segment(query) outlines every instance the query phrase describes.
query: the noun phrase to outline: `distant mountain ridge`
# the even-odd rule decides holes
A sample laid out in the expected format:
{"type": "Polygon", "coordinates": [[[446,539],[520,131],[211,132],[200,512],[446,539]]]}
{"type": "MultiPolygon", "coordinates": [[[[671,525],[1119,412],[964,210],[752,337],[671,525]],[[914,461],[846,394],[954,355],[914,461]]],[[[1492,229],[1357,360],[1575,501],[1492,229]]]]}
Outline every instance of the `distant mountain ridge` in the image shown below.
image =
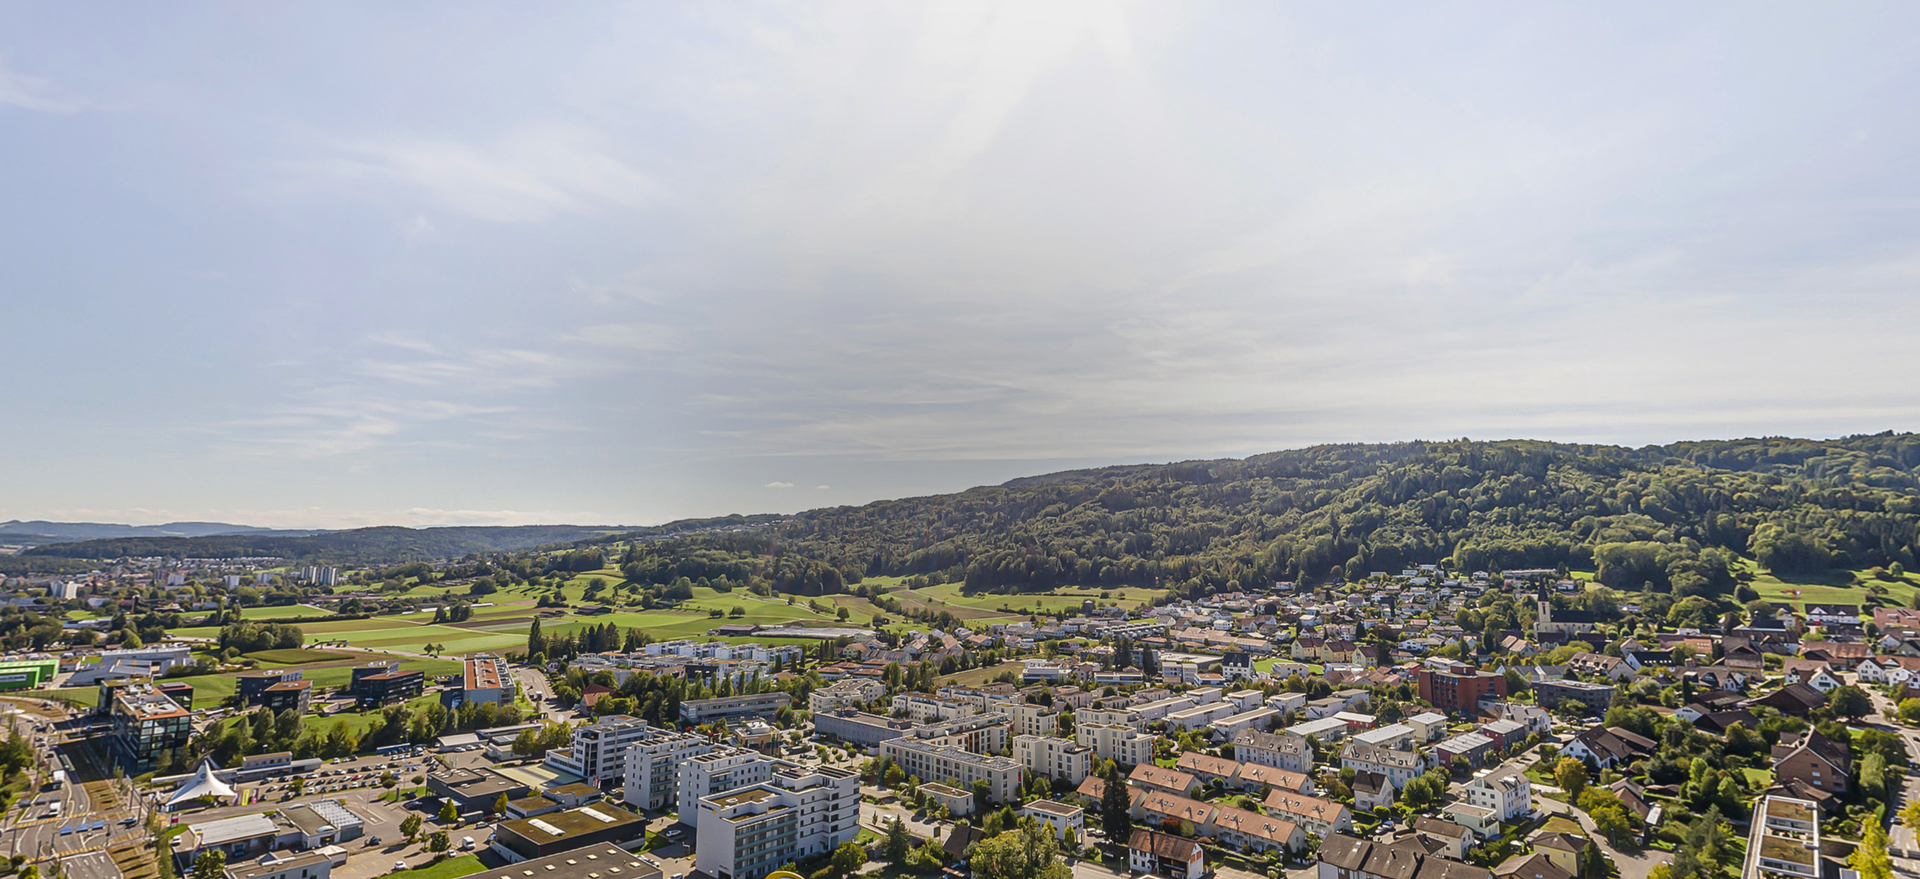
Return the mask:
{"type": "Polygon", "coordinates": [[[172,522],[156,525],[132,525],[111,523],[62,522],[15,519],[0,523],[0,542],[22,545],[35,545],[92,540],[146,537],[180,537],[187,538],[244,534],[269,534],[294,537],[323,533],[330,529],[281,529],[213,522],[172,522]]]}

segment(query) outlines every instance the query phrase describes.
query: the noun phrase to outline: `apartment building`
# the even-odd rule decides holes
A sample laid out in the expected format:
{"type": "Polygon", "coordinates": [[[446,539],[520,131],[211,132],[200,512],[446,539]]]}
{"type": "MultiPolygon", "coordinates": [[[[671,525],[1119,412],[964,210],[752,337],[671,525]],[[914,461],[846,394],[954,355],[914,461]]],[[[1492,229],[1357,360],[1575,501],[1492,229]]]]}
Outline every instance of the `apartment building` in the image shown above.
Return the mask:
{"type": "Polygon", "coordinates": [[[955,746],[916,739],[890,739],[881,744],[881,754],[894,761],[910,776],[916,776],[925,781],[936,781],[967,789],[976,781],[985,780],[988,784],[987,799],[997,803],[1009,802],[1020,781],[1021,764],[1009,758],[972,753],[955,746]]]}
{"type": "Polygon", "coordinates": [[[784,864],[827,852],[859,835],[859,779],[855,773],[829,767],[805,768],[783,764],[775,769],[767,782],[705,797],[697,801],[695,869],[715,879],[760,879],[784,864]]]}
{"type": "Polygon", "coordinates": [[[684,701],[680,707],[681,721],[690,724],[704,724],[720,720],[733,721],[741,718],[752,717],[771,719],[779,708],[792,706],[792,696],[783,692],[767,693],[684,701]]]}
{"type": "Polygon", "coordinates": [[[1331,834],[1349,831],[1352,827],[1351,810],[1346,806],[1335,801],[1284,790],[1275,790],[1270,792],[1262,804],[1267,814],[1294,823],[1304,830],[1324,838],[1331,834]]]}
{"type": "Polygon", "coordinates": [[[955,720],[981,713],[980,704],[973,700],[944,698],[918,693],[904,693],[894,697],[890,705],[892,714],[899,715],[903,713],[915,722],[922,723],[955,720]]]}
{"type": "Polygon", "coordinates": [[[1056,779],[1063,779],[1077,786],[1089,773],[1093,750],[1073,740],[1051,736],[1019,735],[1013,739],[1014,759],[1030,774],[1056,779]]]}
{"type": "Polygon", "coordinates": [[[1113,724],[1077,724],[1075,732],[1076,741],[1090,748],[1103,760],[1112,760],[1123,765],[1134,765],[1151,762],[1155,737],[1130,726],[1113,724]]]}
{"type": "Polygon", "coordinates": [[[777,762],[757,752],[741,748],[721,745],[706,753],[690,757],[676,766],[676,793],[679,813],[683,822],[696,827],[700,812],[699,801],[705,797],[768,782],[777,762]]]}
{"type": "Polygon", "coordinates": [[[850,709],[842,709],[834,711],[813,713],[815,732],[819,736],[832,738],[861,747],[871,753],[883,740],[912,734],[912,721],[879,716],[850,709]]]}
{"type": "Polygon", "coordinates": [[[655,729],[627,744],[622,775],[624,802],[650,809],[662,809],[669,803],[676,802],[677,770],[680,765],[715,748],[704,736],[664,729],[655,729]]]}
{"type": "Polygon", "coordinates": [[[1818,807],[1810,801],[1778,796],[1767,796],[1755,807],[1743,876],[1756,877],[1769,874],[1804,879],[1818,879],[1822,875],[1818,807]]]}
{"type": "Polygon", "coordinates": [[[860,708],[884,696],[886,691],[885,683],[877,680],[851,677],[834,682],[826,687],[812,692],[809,696],[808,707],[810,712],[816,715],[825,714],[851,708],[860,708]]]}
{"type": "Polygon", "coordinates": [[[627,715],[612,715],[576,729],[569,746],[548,751],[543,762],[559,770],[580,776],[596,786],[603,780],[624,776],[625,752],[631,743],[654,732],[653,728],[643,720],[627,715]]]}
{"type": "Polygon", "coordinates": [[[1529,779],[1525,775],[1517,773],[1496,777],[1490,772],[1472,779],[1460,788],[1461,797],[1470,805],[1491,810],[1501,822],[1512,822],[1532,811],[1529,779]]]}
{"type": "Polygon", "coordinates": [[[1041,736],[1052,736],[1058,734],[1060,713],[1054,707],[1035,704],[1015,704],[1005,706],[999,709],[1010,721],[1014,735],[1041,736]]]}
{"type": "Polygon", "coordinates": [[[1399,750],[1356,742],[1349,743],[1343,747],[1340,758],[1340,765],[1344,768],[1352,768],[1359,772],[1374,772],[1386,777],[1396,791],[1412,779],[1424,773],[1430,764],[1424,756],[1412,750],[1399,750]]]}
{"type": "Polygon", "coordinates": [[[1236,760],[1243,763],[1253,763],[1307,774],[1312,771],[1313,755],[1304,738],[1286,733],[1267,733],[1254,730],[1245,730],[1233,739],[1236,760]]]}

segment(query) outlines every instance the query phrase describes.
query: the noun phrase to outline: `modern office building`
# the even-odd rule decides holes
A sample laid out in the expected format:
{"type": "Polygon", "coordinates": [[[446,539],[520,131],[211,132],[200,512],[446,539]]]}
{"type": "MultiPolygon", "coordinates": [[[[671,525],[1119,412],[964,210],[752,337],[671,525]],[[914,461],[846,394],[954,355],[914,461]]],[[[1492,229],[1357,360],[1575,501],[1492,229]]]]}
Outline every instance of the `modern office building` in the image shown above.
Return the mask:
{"type": "Polygon", "coordinates": [[[855,839],[859,832],[859,777],[854,773],[830,767],[799,767],[784,764],[776,768],[768,782],[699,799],[695,869],[714,879],[760,879],[781,865],[831,851],[841,843],[855,839]]]}
{"type": "Polygon", "coordinates": [[[313,684],[310,680],[293,680],[274,684],[262,691],[259,702],[262,707],[276,712],[290,710],[303,714],[309,710],[313,684]]]}
{"type": "Polygon", "coordinates": [[[330,879],[332,864],[330,857],[318,851],[308,851],[297,853],[286,851],[273,851],[255,858],[243,860],[228,865],[223,873],[229,879],[330,879]]]}
{"type": "Polygon", "coordinates": [[[527,797],[532,791],[528,784],[487,769],[452,768],[429,773],[426,777],[426,788],[434,795],[454,802],[462,811],[490,810],[499,797],[504,795],[511,801],[527,797]]]}
{"type": "Polygon", "coordinates": [[[461,693],[461,705],[470,706],[486,703],[512,705],[517,693],[516,683],[505,661],[490,654],[475,654],[465,660],[463,687],[461,693]]]}
{"type": "MultiPolygon", "coordinates": [[[[988,783],[987,799],[995,803],[1009,803],[1021,778],[1021,764],[1009,758],[976,754],[955,746],[914,739],[903,738],[889,740],[881,744],[881,754],[897,763],[907,775],[917,777],[923,781],[935,781],[961,788],[970,788],[974,782],[983,780],[988,783]]],[[[976,803],[976,807],[985,807],[983,803],[976,803]]]]}
{"type": "Polygon", "coordinates": [[[365,710],[393,702],[408,700],[419,696],[424,692],[425,674],[420,670],[402,671],[397,663],[356,667],[351,671],[350,688],[360,709],[365,710]]]}
{"type": "Polygon", "coordinates": [[[1567,679],[1562,680],[1540,681],[1533,684],[1535,700],[1538,705],[1552,709],[1570,700],[1580,703],[1590,711],[1599,714],[1605,713],[1610,706],[1615,690],[1613,685],[1599,684],[1567,679]]]}
{"type": "Polygon", "coordinates": [[[267,688],[280,683],[302,680],[304,676],[304,670],[296,668],[247,672],[236,677],[237,687],[236,693],[243,705],[256,705],[267,688]]]}
{"type": "Polygon", "coordinates": [[[131,684],[114,689],[109,711],[110,725],[106,740],[110,756],[130,777],[154,770],[159,753],[185,747],[192,733],[190,712],[147,684],[131,684]]]}
{"type": "Polygon", "coordinates": [[[677,765],[676,795],[681,822],[697,827],[699,812],[698,801],[705,797],[768,782],[775,767],[775,761],[755,751],[731,746],[717,746],[712,750],[685,760],[677,765]]]}

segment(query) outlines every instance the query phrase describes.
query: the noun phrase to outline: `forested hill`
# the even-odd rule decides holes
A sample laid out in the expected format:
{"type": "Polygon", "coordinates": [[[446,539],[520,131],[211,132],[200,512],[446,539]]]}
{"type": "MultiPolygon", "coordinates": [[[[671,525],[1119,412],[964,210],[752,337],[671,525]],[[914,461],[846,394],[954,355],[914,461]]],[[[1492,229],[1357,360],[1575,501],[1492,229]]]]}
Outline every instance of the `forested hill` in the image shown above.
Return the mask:
{"type": "Polygon", "coordinates": [[[308,536],[230,535],[199,537],[133,537],[54,544],[25,550],[20,556],[80,559],[112,559],[126,557],[210,558],[277,557],[293,561],[345,565],[376,564],[460,557],[475,553],[522,550],[550,544],[577,541],[615,529],[602,526],[486,526],[429,528],[375,527],[321,533],[308,536]]]}
{"type": "Polygon", "coordinates": [[[1776,438],[1694,442],[1636,449],[1523,441],[1321,446],[1248,458],[1062,472],[951,494],[805,512],[757,531],[631,545],[620,560],[632,580],[762,580],[787,592],[837,591],[869,575],[934,575],[978,589],[1013,591],[1069,584],[1163,585],[1191,594],[1277,580],[1318,581],[1448,559],[1465,570],[1594,565],[1609,584],[1709,595],[1732,589],[1731,564],[1741,554],[1783,573],[1915,562],[1920,515],[1920,436],[1889,433],[1827,441],[1776,438]]]}

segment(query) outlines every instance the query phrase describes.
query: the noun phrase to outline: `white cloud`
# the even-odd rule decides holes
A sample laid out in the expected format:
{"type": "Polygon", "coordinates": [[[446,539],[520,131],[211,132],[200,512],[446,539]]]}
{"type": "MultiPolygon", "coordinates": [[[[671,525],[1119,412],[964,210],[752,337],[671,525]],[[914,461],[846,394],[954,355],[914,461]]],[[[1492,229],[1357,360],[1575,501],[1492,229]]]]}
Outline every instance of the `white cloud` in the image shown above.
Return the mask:
{"type": "Polygon", "coordinates": [[[20,73],[10,69],[4,59],[0,57],[0,107],[12,107],[45,113],[68,114],[79,112],[82,107],[78,102],[66,96],[47,78],[20,73]]]}
{"type": "Polygon", "coordinates": [[[825,484],[815,485],[816,490],[830,490],[831,486],[825,484]]]}
{"type": "Polygon", "coordinates": [[[794,483],[782,481],[767,482],[763,487],[770,489],[790,489],[795,487],[794,483]]]}
{"type": "MultiPolygon", "coordinates": [[[[324,144],[325,156],[290,163],[289,167],[303,177],[382,187],[397,185],[434,199],[455,210],[498,222],[541,221],[562,213],[589,213],[603,207],[638,208],[659,202],[664,192],[655,181],[615,156],[604,138],[586,129],[562,125],[526,125],[484,144],[404,135],[339,139],[324,144]]],[[[433,227],[417,221],[406,233],[410,239],[433,227]]]]}

